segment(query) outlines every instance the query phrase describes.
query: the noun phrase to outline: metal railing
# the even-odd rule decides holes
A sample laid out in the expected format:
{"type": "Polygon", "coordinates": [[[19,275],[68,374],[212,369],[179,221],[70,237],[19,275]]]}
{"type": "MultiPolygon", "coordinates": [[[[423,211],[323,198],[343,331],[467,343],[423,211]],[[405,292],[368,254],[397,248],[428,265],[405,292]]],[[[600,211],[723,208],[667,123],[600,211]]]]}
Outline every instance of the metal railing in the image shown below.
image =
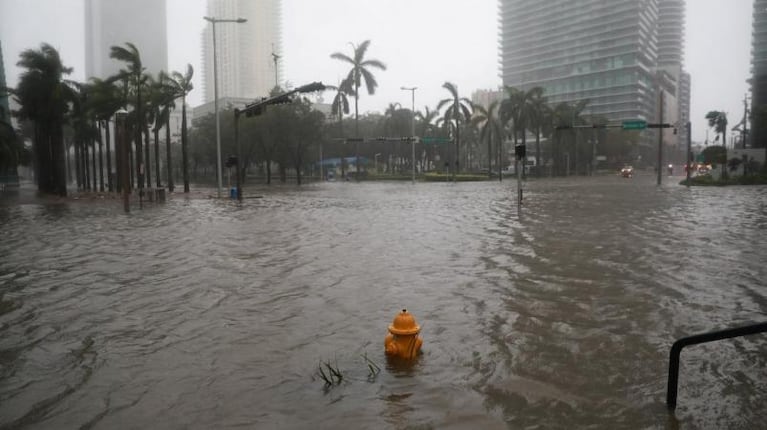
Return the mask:
{"type": "Polygon", "coordinates": [[[767,332],[767,322],[707,333],[699,334],[679,339],[673,344],[670,353],[667,393],[667,398],[666,402],[669,409],[675,409],[677,402],[677,396],[679,365],[680,355],[683,348],[690,345],[705,343],[731,338],[767,332]]]}

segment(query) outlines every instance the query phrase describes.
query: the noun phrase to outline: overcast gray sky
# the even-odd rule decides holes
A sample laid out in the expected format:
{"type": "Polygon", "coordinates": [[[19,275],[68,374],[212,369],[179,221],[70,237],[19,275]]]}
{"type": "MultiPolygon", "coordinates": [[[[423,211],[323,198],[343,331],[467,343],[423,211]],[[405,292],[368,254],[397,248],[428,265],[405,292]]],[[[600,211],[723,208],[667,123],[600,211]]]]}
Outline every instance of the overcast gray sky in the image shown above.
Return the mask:
{"type": "MultiPolygon", "coordinates": [[[[476,89],[497,87],[500,83],[498,64],[498,21],[496,0],[449,1],[435,0],[283,0],[283,51],[285,79],[296,85],[317,81],[335,85],[344,74],[346,65],[328,57],[335,51],[351,52],[349,42],[358,43],[370,38],[369,56],[387,63],[388,71],[376,73],[380,87],[374,96],[363,95],[360,99],[360,111],[383,110],[390,102],[410,106],[410,93],[400,90],[401,86],[416,86],[416,109],[433,108],[447,93],[440,87],[445,80],[456,83],[461,93],[467,97],[476,89]]],[[[741,120],[743,109],[742,101],[749,89],[746,80],[750,75],[751,26],[752,0],[687,0],[687,29],[686,66],[692,76],[692,119],[694,126],[693,139],[701,141],[705,138],[704,115],[709,110],[723,110],[729,113],[731,125],[741,120]]],[[[73,79],[84,80],[83,0],[0,0],[0,32],[8,85],[14,86],[19,75],[15,64],[21,51],[47,42],[59,49],[66,65],[74,68],[73,79]]],[[[168,27],[169,65],[172,70],[183,70],[188,62],[194,66],[197,80],[189,101],[196,105],[202,98],[200,33],[204,25],[205,0],[168,0],[168,27]]]]}

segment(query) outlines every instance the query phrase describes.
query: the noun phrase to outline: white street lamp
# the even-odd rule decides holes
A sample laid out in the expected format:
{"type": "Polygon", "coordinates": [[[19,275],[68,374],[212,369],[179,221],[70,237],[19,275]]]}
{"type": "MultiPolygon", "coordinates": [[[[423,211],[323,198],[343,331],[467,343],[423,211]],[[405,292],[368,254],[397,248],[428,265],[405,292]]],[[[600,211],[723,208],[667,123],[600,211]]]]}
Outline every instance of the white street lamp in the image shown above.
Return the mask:
{"type": "Polygon", "coordinates": [[[221,143],[220,132],[220,124],[218,104],[218,92],[217,69],[216,27],[216,23],[244,23],[248,21],[244,18],[230,19],[220,19],[205,16],[204,19],[212,24],[213,54],[214,98],[214,107],[216,123],[216,138],[217,160],[216,173],[217,171],[217,195],[219,199],[221,198],[222,178],[221,143]]]}
{"type": "Polygon", "coordinates": [[[400,90],[407,91],[411,91],[412,100],[412,107],[411,130],[411,153],[412,175],[412,183],[415,184],[415,151],[414,147],[415,141],[415,121],[414,98],[415,91],[418,87],[406,87],[402,86],[400,90]]]}

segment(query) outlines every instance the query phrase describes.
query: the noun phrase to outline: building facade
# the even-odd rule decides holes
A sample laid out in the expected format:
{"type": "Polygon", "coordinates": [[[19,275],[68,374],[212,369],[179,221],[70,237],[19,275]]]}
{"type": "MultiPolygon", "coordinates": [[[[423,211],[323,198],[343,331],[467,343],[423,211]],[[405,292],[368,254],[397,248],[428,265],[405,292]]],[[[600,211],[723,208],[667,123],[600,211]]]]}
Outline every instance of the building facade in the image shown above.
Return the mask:
{"type": "Polygon", "coordinates": [[[676,102],[676,109],[671,116],[666,116],[665,122],[677,123],[679,127],[677,135],[669,139],[669,144],[675,144],[680,148],[686,148],[687,139],[686,124],[690,120],[691,86],[691,77],[684,69],[684,62],[685,18],[686,12],[684,0],[658,0],[659,8],[658,35],[658,68],[663,70],[672,76],[675,82],[674,89],[674,98],[676,102]]]}
{"type": "MultiPolygon", "coordinates": [[[[604,118],[613,123],[635,119],[679,125],[689,119],[690,103],[690,76],[684,70],[685,0],[552,0],[544,2],[536,0],[500,0],[500,26],[501,74],[504,85],[526,90],[536,87],[542,87],[550,105],[588,101],[583,114],[604,118]],[[664,89],[663,118],[660,118],[660,88],[664,89]]],[[[686,133],[669,130],[662,135],[671,155],[685,139],[686,133]]],[[[642,133],[644,145],[649,148],[657,141],[657,131],[647,130],[642,133]]]]}
{"type": "MultiPolygon", "coordinates": [[[[282,80],[281,73],[282,44],[281,35],[281,0],[208,0],[207,9],[207,16],[218,19],[232,19],[243,18],[248,21],[244,23],[216,23],[216,44],[218,92],[219,97],[244,98],[252,99],[268,96],[270,91],[282,80]]],[[[208,23],[202,35],[203,59],[203,68],[202,72],[204,101],[209,102],[214,100],[213,39],[212,24],[208,23]]]]}
{"type": "Polygon", "coordinates": [[[166,8],[166,0],[85,0],[85,50],[86,78],[95,77],[103,79],[117,73],[125,64],[110,58],[111,46],[125,47],[126,42],[133,43],[140,52],[142,63],[147,72],[155,75],[168,67],[166,8]]]}
{"type": "Polygon", "coordinates": [[[583,100],[590,100],[585,113],[604,117],[612,121],[635,119],[653,120],[656,112],[656,98],[653,86],[658,60],[658,0],[554,0],[543,2],[536,0],[500,0],[501,26],[501,72],[503,84],[525,90],[538,86],[543,87],[550,104],[573,103],[583,100]]]}
{"type": "Polygon", "coordinates": [[[751,88],[753,120],[750,142],[751,147],[767,147],[767,0],[754,0],[752,43],[752,69],[751,88]]]}

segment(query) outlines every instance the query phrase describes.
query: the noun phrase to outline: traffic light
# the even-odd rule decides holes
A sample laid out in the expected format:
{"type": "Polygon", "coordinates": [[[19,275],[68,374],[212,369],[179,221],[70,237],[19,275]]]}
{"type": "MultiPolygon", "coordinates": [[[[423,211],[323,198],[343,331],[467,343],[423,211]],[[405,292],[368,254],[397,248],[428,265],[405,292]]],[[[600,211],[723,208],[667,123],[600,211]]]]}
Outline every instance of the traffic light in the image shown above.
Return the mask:
{"type": "Polygon", "coordinates": [[[325,90],[327,88],[320,82],[313,82],[313,83],[302,86],[296,89],[297,92],[303,93],[321,91],[325,90]]]}
{"type": "Polygon", "coordinates": [[[522,144],[517,144],[515,147],[515,153],[517,160],[523,160],[526,156],[526,145],[522,144]]]}

